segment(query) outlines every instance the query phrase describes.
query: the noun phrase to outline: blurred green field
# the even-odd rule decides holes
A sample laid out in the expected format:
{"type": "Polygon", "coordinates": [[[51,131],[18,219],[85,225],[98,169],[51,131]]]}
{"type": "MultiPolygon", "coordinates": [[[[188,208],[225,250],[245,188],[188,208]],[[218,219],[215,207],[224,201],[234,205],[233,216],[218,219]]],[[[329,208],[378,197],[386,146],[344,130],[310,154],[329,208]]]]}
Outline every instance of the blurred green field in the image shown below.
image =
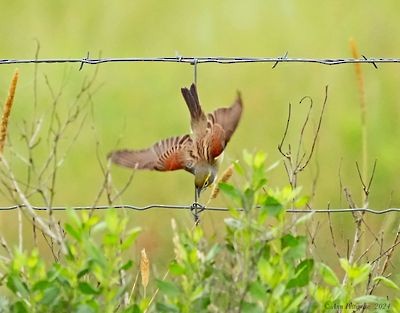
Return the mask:
{"type": "MultiPolygon", "coordinates": [[[[361,53],[369,57],[399,57],[400,44],[398,15],[400,2],[393,0],[372,4],[361,1],[292,2],[286,1],[177,1],[121,1],[117,2],[79,1],[7,1],[1,0],[0,58],[15,59],[34,58],[37,40],[40,44],[39,58],[80,58],[90,51],[90,56],[117,57],[196,56],[282,56],[287,50],[290,57],[326,58],[351,57],[349,39],[354,38],[361,53]]],[[[343,184],[349,188],[360,206],[361,188],[354,162],[361,161],[361,126],[358,89],[353,65],[326,66],[313,64],[280,64],[273,70],[271,64],[249,64],[231,65],[203,64],[198,66],[198,88],[204,108],[209,111],[232,102],[238,89],[242,92],[245,109],[241,123],[226,152],[223,167],[242,156],[242,149],[267,151],[271,164],[281,158],[277,148],[284,130],[289,102],[293,103],[293,125],[297,130],[292,131],[289,140],[295,143],[307,106],[298,102],[304,96],[313,97],[315,106],[311,119],[315,125],[323,101],[325,85],[329,85],[329,97],[316,153],[308,169],[299,178],[305,194],[311,194],[313,181],[317,175],[315,197],[311,204],[316,208],[336,208],[348,206],[340,189],[338,172],[340,167],[343,184]]],[[[93,115],[89,114],[78,139],[71,149],[59,174],[55,205],[91,205],[102,183],[102,176],[96,156],[96,137],[100,139],[102,156],[115,148],[145,148],[158,139],[188,132],[189,126],[188,113],[180,93],[180,87],[191,85],[194,69],[188,64],[142,63],[114,63],[100,65],[92,101],[93,115]]],[[[376,158],[378,163],[370,195],[370,207],[377,209],[400,206],[399,160],[400,74],[398,64],[386,64],[376,69],[371,65],[362,65],[366,91],[369,171],[376,158]]],[[[188,204],[193,200],[193,178],[185,172],[164,173],[138,172],[123,199],[124,203],[143,205],[154,203],[188,204]]],[[[92,75],[95,67],[86,64],[81,72],[78,65],[53,64],[38,66],[38,116],[49,118],[51,99],[45,76],[56,91],[66,81],[59,103],[66,106],[73,101],[85,77],[92,75]]],[[[133,222],[145,228],[141,243],[153,254],[170,253],[170,218],[174,217],[190,226],[191,214],[180,211],[153,210],[145,213],[128,212],[133,222]]],[[[20,79],[9,131],[14,146],[22,149],[22,140],[19,134],[23,120],[30,120],[33,111],[34,65],[19,65],[20,79]]],[[[5,99],[15,65],[2,65],[0,69],[0,99],[5,99]]],[[[0,218],[0,231],[15,239],[16,212],[9,212],[0,218]]],[[[344,246],[351,231],[346,227],[352,225],[351,215],[335,218],[337,230],[344,246]]],[[[220,213],[204,213],[203,221],[212,234],[217,232],[224,215],[220,213]]],[[[388,226],[399,217],[393,214],[367,218],[376,233],[385,222],[388,226]]],[[[282,164],[270,174],[270,186],[285,186],[288,182],[282,164]]],[[[113,166],[112,171],[115,184],[120,187],[130,172],[113,166]]],[[[327,220],[321,217],[321,232],[328,230],[327,220]]],[[[0,205],[7,205],[11,202],[0,194],[0,205]]],[[[23,173],[23,166],[14,162],[16,172],[23,173]]],[[[212,205],[228,205],[223,198],[212,205]]]]}

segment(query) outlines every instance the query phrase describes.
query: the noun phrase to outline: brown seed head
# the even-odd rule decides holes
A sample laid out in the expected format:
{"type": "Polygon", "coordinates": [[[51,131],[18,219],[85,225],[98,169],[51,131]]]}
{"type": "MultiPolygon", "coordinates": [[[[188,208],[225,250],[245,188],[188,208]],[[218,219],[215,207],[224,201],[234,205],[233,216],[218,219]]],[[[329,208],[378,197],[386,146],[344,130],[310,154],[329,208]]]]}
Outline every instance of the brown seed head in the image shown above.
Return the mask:
{"type": "Polygon", "coordinates": [[[213,185],[213,188],[210,196],[209,201],[216,198],[218,195],[220,190],[218,184],[221,182],[227,182],[233,174],[233,164],[232,164],[226,168],[221,177],[216,184],[213,185]]]}
{"type": "Polygon", "coordinates": [[[16,87],[19,75],[19,73],[18,69],[16,69],[13,76],[9,89],[8,95],[4,105],[3,113],[0,124],[0,156],[3,152],[3,151],[7,135],[7,131],[9,118],[11,111],[11,110],[13,103],[16,87]]]}
{"type": "Polygon", "coordinates": [[[146,289],[147,286],[149,281],[149,271],[150,273],[149,266],[149,260],[146,253],[145,249],[142,249],[141,252],[140,268],[142,284],[145,289],[146,289]]]}

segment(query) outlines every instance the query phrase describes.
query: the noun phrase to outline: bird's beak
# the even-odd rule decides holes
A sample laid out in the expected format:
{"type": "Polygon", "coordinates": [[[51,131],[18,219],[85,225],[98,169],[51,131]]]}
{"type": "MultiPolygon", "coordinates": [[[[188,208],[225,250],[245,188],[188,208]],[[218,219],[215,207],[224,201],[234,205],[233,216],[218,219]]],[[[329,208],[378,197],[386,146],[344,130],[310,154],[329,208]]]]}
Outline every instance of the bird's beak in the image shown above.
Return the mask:
{"type": "Polygon", "coordinates": [[[201,194],[202,189],[201,187],[197,187],[196,185],[195,190],[195,202],[197,203],[200,196],[200,192],[201,194]]]}

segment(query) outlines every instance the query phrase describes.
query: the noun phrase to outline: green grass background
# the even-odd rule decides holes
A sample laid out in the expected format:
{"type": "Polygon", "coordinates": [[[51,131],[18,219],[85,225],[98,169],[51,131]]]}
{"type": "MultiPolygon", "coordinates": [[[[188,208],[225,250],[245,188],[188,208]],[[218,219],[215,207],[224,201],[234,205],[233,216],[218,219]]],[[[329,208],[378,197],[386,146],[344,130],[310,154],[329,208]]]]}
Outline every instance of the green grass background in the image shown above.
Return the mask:
{"type": "MultiPolygon", "coordinates": [[[[80,58],[90,51],[90,56],[117,57],[196,56],[282,56],[287,50],[290,57],[325,58],[351,57],[349,39],[354,38],[361,53],[369,57],[399,57],[400,41],[398,15],[400,4],[395,0],[371,3],[359,0],[351,1],[179,1],[8,1],[0,0],[0,58],[13,59],[33,58],[39,40],[41,58],[80,58]]],[[[307,106],[297,104],[304,95],[312,97],[316,106],[311,119],[316,123],[324,95],[325,85],[329,85],[329,98],[316,153],[308,169],[298,180],[305,194],[311,193],[313,180],[318,172],[314,208],[325,208],[329,202],[332,208],[348,207],[339,188],[339,167],[344,185],[349,187],[355,200],[360,203],[361,189],[355,165],[355,161],[361,161],[361,129],[358,89],[353,65],[326,66],[314,64],[291,64],[282,63],[272,70],[272,64],[250,64],[232,65],[202,64],[198,66],[198,88],[204,109],[209,111],[232,102],[238,89],[242,92],[245,109],[241,123],[227,149],[223,166],[240,157],[243,149],[254,151],[261,149],[268,152],[270,164],[282,158],[277,150],[286,122],[288,102],[293,104],[293,130],[289,140],[294,143],[307,106]]],[[[57,205],[80,205],[91,204],[101,184],[101,174],[95,153],[95,126],[104,156],[119,143],[118,147],[143,148],[162,138],[184,133],[189,129],[188,113],[180,93],[181,87],[190,85],[193,79],[193,67],[187,64],[141,63],[115,63],[101,65],[96,83],[100,87],[93,97],[94,118],[89,117],[79,138],[72,148],[59,175],[56,198],[57,205]]],[[[382,64],[377,71],[372,65],[362,65],[366,91],[369,170],[375,158],[378,162],[370,198],[370,207],[379,209],[399,205],[399,162],[400,72],[398,64],[382,64]]],[[[123,199],[125,203],[141,205],[152,203],[188,204],[193,200],[193,178],[184,172],[165,173],[138,172],[123,199]]],[[[54,88],[62,84],[63,77],[67,74],[67,82],[60,103],[66,105],[72,102],[83,79],[94,71],[94,66],[86,65],[78,72],[79,65],[39,65],[38,91],[39,115],[48,118],[51,99],[44,78],[46,74],[54,88]]],[[[139,245],[144,246],[153,254],[170,253],[170,218],[175,217],[190,225],[191,217],[188,212],[155,210],[144,213],[129,212],[133,222],[145,229],[139,245]]],[[[20,76],[15,105],[10,124],[10,133],[16,146],[20,148],[22,141],[18,134],[23,119],[30,120],[33,105],[34,65],[18,65],[20,76]]],[[[0,99],[5,99],[15,65],[1,65],[0,70],[0,99]]],[[[15,239],[16,212],[2,213],[0,220],[1,231],[15,239]]],[[[352,221],[350,215],[335,218],[336,228],[345,246],[346,238],[350,238],[352,221]]],[[[204,213],[203,220],[210,233],[218,232],[224,215],[220,213],[204,213]]],[[[270,186],[280,187],[288,184],[282,164],[270,174],[270,186]]],[[[393,215],[368,217],[372,230],[377,232],[383,223],[391,223],[399,218],[393,215]]],[[[113,167],[114,182],[120,185],[129,174],[125,169],[113,167]]],[[[321,218],[321,232],[328,229],[326,218],[321,218]]],[[[226,199],[220,199],[213,205],[227,205],[226,199]]],[[[10,203],[0,194],[0,205],[10,203]]],[[[27,234],[32,233],[27,223],[27,234]]]]}

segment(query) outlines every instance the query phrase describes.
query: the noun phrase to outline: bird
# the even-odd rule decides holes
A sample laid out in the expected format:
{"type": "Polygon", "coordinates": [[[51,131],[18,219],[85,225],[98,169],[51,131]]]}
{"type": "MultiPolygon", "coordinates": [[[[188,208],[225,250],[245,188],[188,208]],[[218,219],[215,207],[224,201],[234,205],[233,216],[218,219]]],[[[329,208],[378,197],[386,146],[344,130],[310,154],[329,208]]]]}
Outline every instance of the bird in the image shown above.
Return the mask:
{"type": "Polygon", "coordinates": [[[157,142],[149,148],[138,150],[130,150],[126,149],[113,151],[108,154],[108,158],[114,163],[121,166],[136,169],[143,169],[161,171],[166,171],[185,170],[194,175],[195,195],[195,202],[197,205],[201,192],[215,182],[217,176],[218,168],[223,152],[231,138],[237,127],[241,118],[243,107],[241,95],[238,90],[236,98],[231,106],[219,108],[211,113],[205,114],[201,106],[196,86],[193,82],[189,88],[181,88],[181,92],[190,114],[191,133],[164,139],[157,142]]]}

